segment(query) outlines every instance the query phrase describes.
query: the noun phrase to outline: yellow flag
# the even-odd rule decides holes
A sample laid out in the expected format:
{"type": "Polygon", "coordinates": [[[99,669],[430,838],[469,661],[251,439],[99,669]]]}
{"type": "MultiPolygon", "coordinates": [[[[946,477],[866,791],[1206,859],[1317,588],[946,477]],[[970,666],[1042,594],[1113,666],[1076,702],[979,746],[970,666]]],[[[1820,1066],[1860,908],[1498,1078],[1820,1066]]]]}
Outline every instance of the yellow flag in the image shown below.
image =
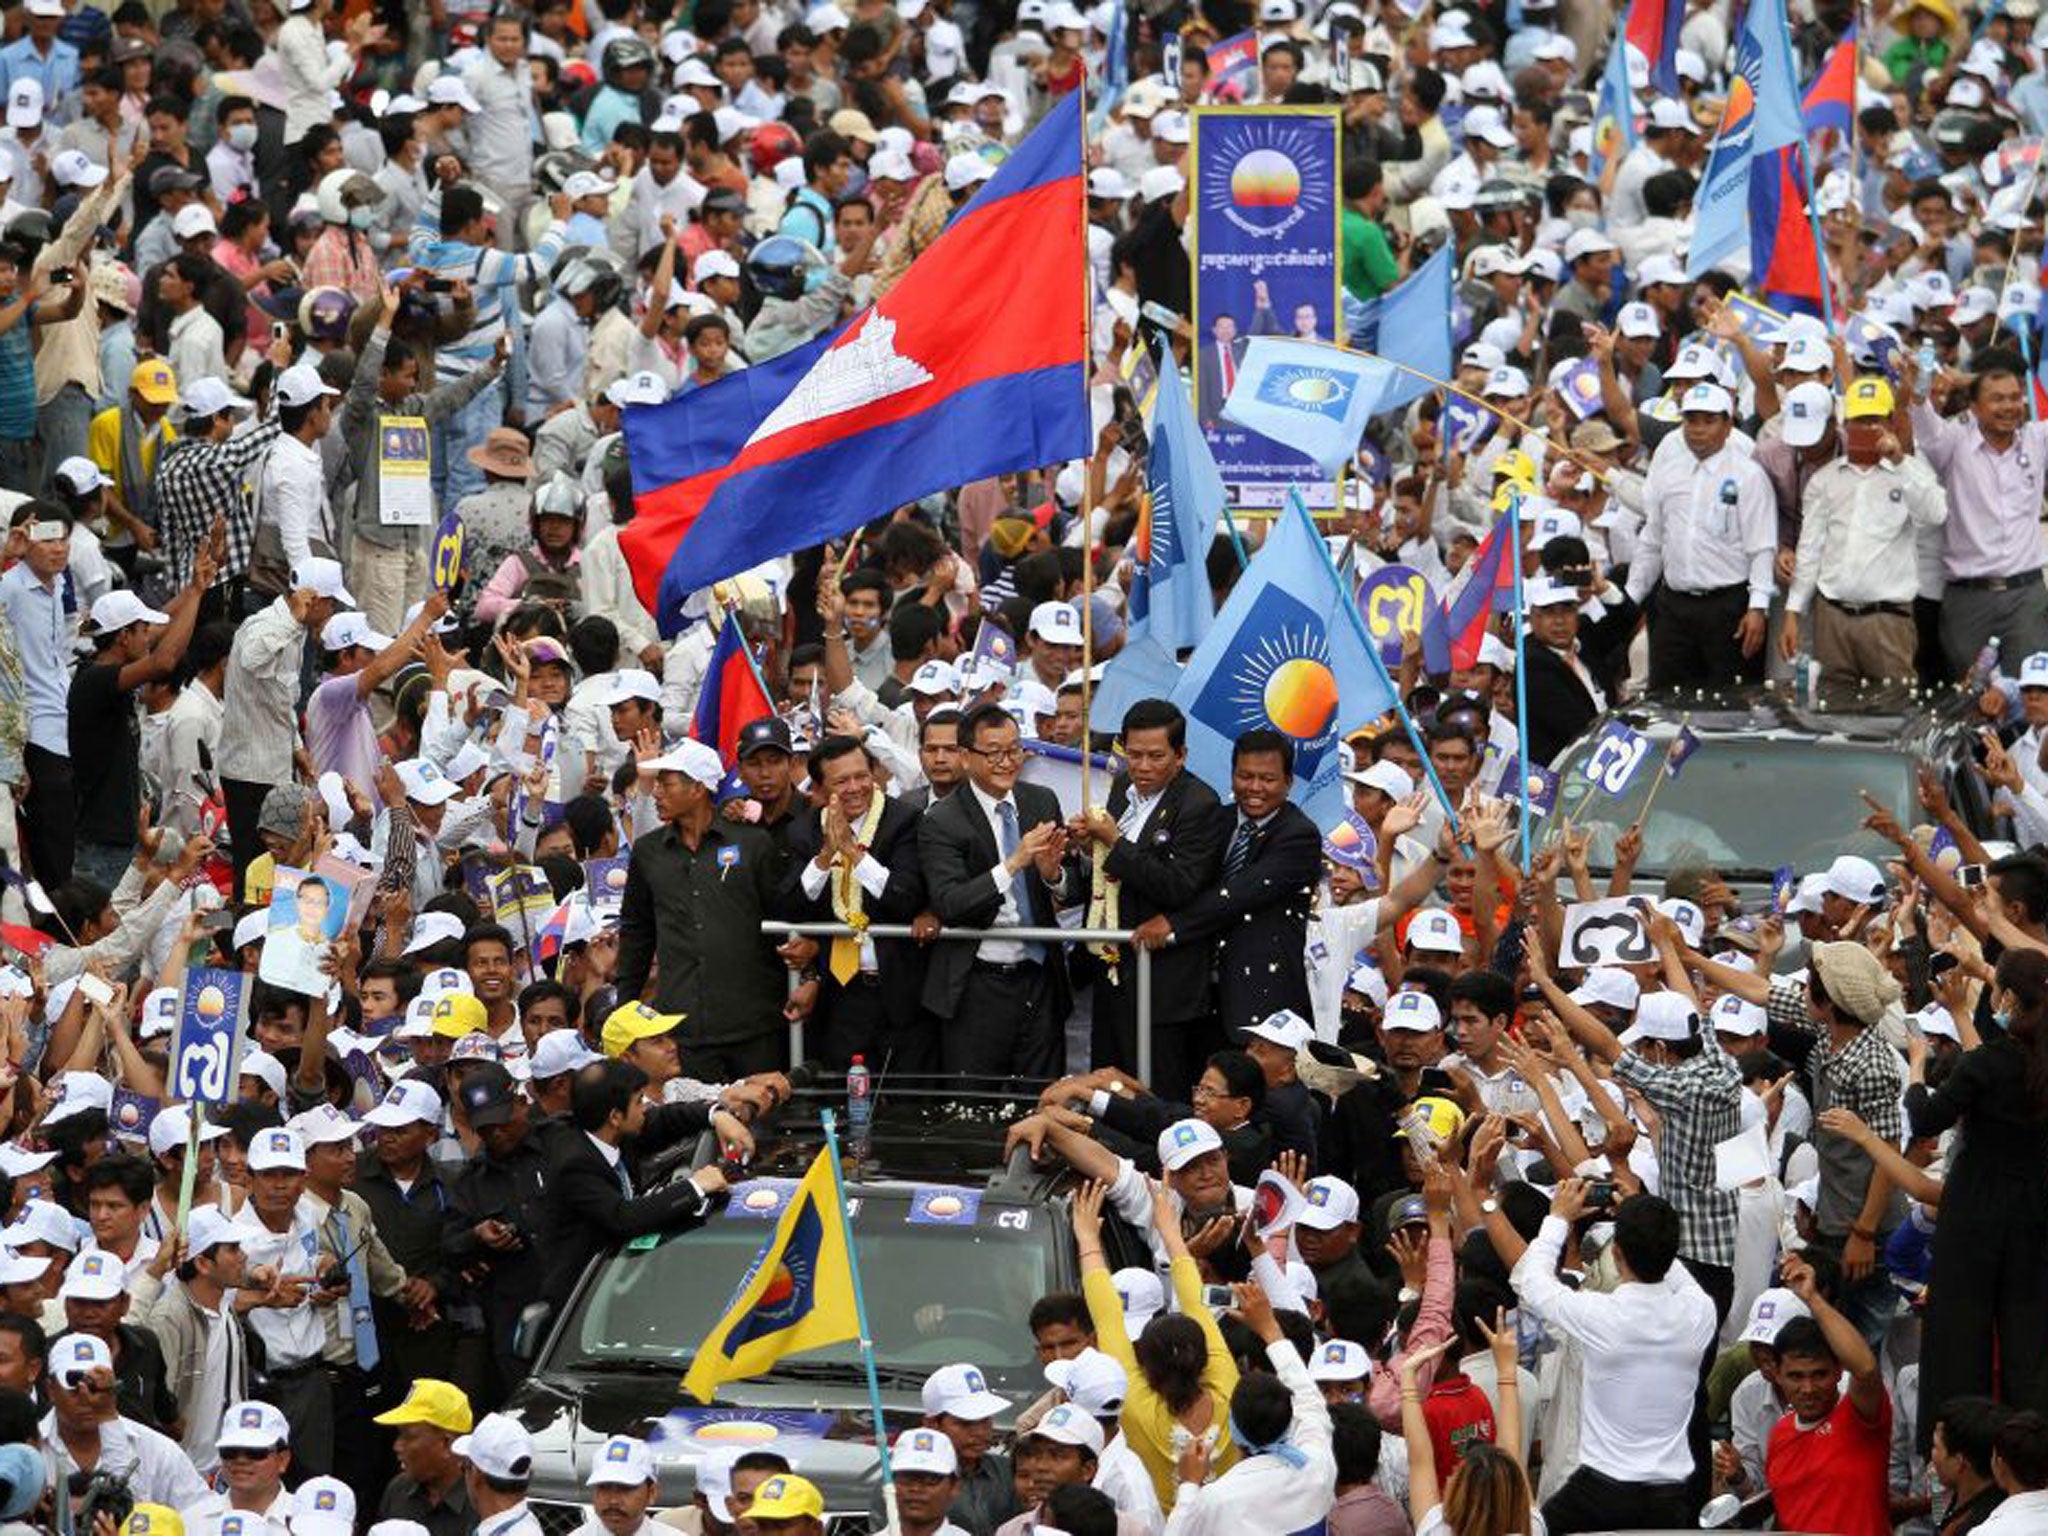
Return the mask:
{"type": "Polygon", "coordinates": [[[857,1338],[859,1333],[849,1254],[850,1237],[827,1152],[821,1152],[793,1193],[772,1236],[741,1281],[725,1313],[705,1336],[682,1386],[701,1403],[709,1403],[720,1384],[759,1375],[785,1356],[857,1338]]]}

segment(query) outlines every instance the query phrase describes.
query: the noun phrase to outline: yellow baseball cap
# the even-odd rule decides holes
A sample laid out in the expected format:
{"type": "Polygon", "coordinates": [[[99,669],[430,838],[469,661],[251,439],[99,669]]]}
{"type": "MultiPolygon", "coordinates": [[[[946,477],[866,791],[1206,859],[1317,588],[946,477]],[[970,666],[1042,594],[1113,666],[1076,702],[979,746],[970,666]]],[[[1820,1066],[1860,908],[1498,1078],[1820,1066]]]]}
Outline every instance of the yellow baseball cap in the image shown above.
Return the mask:
{"type": "Polygon", "coordinates": [[[432,1018],[433,1034],[444,1038],[460,1039],[469,1034],[488,1031],[488,1013],[483,1003],[473,995],[457,992],[444,993],[436,1002],[432,1018]]]}
{"type": "Polygon", "coordinates": [[[1452,1100],[1436,1096],[1425,1096],[1414,1101],[1403,1116],[1405,1123],[1395,1132],[1395,1136],[1408,1136],[1411,1124],[1425,1126],[1440,1140],[1448,1140],[1460,1131],[1466,1119],[1465,1111],[1452,1100]]]}
{"type": "Polygon", "coordinates": [[[130,389],[150,404],[170,406],[178,399],[178,388],[174,370],[168,362],[159,358],[149,358],[138,362],[131,376],[130,389]]]}
{"type": "Polygon", "coordinates": [[[1505,479],[1523,483],[1533,488],[1536,478],[1536,466],[1531,456],[1520,448],[1507,450],[1494,462],[1493,473],[1496,480],[1505,479]]]}
{"type": "MultiPolygon", "coordinates": [[[[452,1434],[465,1434],[473,1428],[473,1410],[464,1392],[450,1383],[430,1378],[416,1378],[403,1402],[373,1419],[379,1425],[394,1426],[417,1423],[430,1425],[452,1434]]],[[[146,1536],[160,1536],[155,1531],[146,1536]]]]}
{"type": "Polygon", "coordinates": [[[1855,379],[1847,392],[1845,412],[1847,419],[1888,418],[1895,412],[1895,401],[1893,392],[1887,381],[1873,376],[1855,379]]]}
{"type": "Polygon", "coordinates": [[[666,1034],[675,1029],[686,1017],[684,1013],[660,1014],[643,1002],[636,1001],[617,1008],[607,1018],[601,1030],[601,1045],[606,1056],[619,1057],[636,1041],[666,1034]]]}
{"type": "Polygon", "coordinates": [[[176,1511],[163,1505],[150,1503],[137,1503],[132,1508],[128,1518],[121,1527],[122,1536],[184,1536],[184,1522],[176,1511]]]}
{"type": "Polygon", "coordinates": [[[783,1474],[769,1478],[756,1488],[753,1501],[747,1513],[750,1520],[774,1519],[823,1518],[823,1501],[818,1489],[808,1479],[792,1474],[783,1474]]]}

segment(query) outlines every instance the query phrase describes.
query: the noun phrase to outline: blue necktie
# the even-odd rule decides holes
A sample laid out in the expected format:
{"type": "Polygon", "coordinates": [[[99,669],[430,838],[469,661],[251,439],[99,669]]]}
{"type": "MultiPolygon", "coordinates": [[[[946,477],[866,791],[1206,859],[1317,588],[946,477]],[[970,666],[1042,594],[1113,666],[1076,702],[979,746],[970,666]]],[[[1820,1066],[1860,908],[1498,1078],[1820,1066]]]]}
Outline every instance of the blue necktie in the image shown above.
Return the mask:
{"type": "Polygon", "coordinates": [[[357,1366],[366,1372],[374,1370],[381,1356],[373,1316],[367,1268],[363,1255],[352,1243],[348,1216],[339,1206],[334,1211],[336,1250],[344,1255],[349,1279],[348,1306],[357,1366]]]}
{"type": "MultiPolygon", "coordinates": [[[[1019,847],[1020,839],[1016,809],[1012,803],[1006,800],[998,804],[999,846],[1002,858],[1006,863],[1019,847]]],[[[1013,878],[1013,887],[1021,926],[1035,926],[1036,922],[1028,871],[1019,871],[1013,878]]],[[[1045,954],[1044,945],[1028,942],[1024,947],[1029,960],[1042,961],[1045,954]]]]}
{"type": "Polygon", "coordinates": [[[612,1166],[623,1197],[629,1200],[634,1197],[631,1179],[621,1154],[620,1158],[612,1166]]]}
{"type": "Polygon", "coordinates": [[[1227,851],[1224,869],[1225,876],[1236,875],[1248,861],[1255,825],[1252,821],[1241,817],[1236,831],[1227,851]]]}

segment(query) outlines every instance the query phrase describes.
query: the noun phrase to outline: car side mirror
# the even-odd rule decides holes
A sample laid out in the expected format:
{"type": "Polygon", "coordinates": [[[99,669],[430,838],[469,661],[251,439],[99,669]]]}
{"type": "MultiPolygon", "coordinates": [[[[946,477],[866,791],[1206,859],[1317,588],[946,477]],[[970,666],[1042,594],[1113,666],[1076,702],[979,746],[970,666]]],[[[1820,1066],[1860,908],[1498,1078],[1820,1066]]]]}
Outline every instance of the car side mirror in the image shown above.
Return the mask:
{"type": "Polygon", "coordinates": [[[534,1301],[522,1308],[515,1323],[510,1340],[511,1352],[516,1359],[530,1363],[535,1359],[545,1338],[553,1312],[552,1304],[545,1301],[534,1301]]]}

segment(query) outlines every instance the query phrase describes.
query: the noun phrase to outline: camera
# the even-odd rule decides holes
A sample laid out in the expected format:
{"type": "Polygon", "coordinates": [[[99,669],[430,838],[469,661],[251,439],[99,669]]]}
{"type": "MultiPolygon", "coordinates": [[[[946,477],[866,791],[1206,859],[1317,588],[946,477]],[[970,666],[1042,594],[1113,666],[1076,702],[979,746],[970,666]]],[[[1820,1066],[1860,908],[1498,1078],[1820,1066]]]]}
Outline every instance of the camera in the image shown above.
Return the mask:
{"type": "Polygon", "coordinates": [[[337,1263],[321,1271],[318,1276],[319,1288],[326,1290],[346,1290],[350,1284],[350,1275],[346,1264],[337,1263]]]}
{"type": "Polygon", "coordinates": [[[75,1502],[74,1529],[90,1532],[99,1513],[103,1511],[110,1515],[117,1530],[125,1526],[136,1502],[127,1474],[96,1470],[90,1473],[74,1472],[67,1478],[67,1488],[75,1502]]]}
{"type": "Polygon", "coordinates": [[[1613,1179],[1597,1179],[1589,1182],[1586,1187],[1585,1203],[1588,1210],[1609,1210],[1616,1204],[1617,1186],[1613,1179]]]}

